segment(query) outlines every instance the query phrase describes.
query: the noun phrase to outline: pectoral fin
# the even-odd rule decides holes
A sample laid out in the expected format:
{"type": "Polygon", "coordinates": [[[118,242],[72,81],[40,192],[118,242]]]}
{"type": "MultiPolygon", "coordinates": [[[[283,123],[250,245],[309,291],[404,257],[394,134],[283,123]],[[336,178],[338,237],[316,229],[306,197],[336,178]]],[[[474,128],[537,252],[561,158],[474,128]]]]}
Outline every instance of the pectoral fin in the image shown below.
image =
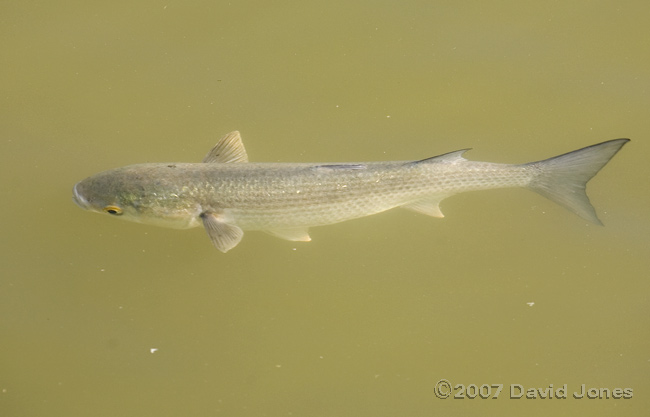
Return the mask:
{"type": "Polygon", "coordinates": [[[280,238],[292,241],[302,241],[306,242],[311,241],[311,239],[306,228],[291,228],[289,229],[282,229],[266,230],[266,232],[280,238]]]}
{"type": "Polygon", "coordinates": [[[435,197],[421,200],[402,206],[404,208],[434,217],[442,218],[444,215],[441,211],[439,207],[439,203],[448,196],[437,196],[435,197]]]}
{"type": "Polygon", "coordinates": [[[214,246],[219,250],[224,253],[233,248],[240,242],[244,234],[241,228],[230,224],[224,223],[217,214],[205,212],[200,215],[206,231],[214,246]]]}

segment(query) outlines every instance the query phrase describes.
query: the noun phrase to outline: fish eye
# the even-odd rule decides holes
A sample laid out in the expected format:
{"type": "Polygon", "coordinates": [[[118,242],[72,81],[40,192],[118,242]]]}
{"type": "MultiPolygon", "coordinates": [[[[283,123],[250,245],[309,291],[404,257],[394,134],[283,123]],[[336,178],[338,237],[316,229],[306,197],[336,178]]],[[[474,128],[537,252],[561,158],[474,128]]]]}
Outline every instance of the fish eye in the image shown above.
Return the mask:
{"type": "Polygon", "coordinates": [[[103,212],[104,211],[109,214],[114,215],[121,215],[123,212],[121,208],[117,206],[112,205],[108,205],[103,208],[103,212]]]}

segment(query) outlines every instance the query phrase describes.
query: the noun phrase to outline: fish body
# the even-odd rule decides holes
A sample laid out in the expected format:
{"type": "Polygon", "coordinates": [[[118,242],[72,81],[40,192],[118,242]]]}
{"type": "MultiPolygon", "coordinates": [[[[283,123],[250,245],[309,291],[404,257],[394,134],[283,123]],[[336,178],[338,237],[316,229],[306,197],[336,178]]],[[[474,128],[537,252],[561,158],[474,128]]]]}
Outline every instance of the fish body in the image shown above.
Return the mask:
{"type": "Polygon", "coordinates": [[[585,192],[586,183],[601,169],[629,139],[618,139],[591,146],[547,160],[524,164],[505,164],[471,161],[464,158],[462,150],[418,161],[404,161],[353,163],[250,163],[238,132],[232,132],[222,138],[201,163],[152,163],[132,165],[99,173],[75,184],[73,200],[81,207],[139,222],[177,228],[204,226],[214,245],[224,253],[240,243],[244,230],[264,231],[288,240],[309,241],[308,228],[336,223],[382,212],[399,206],[435,217],[443,217],[438,204],[445,198],[462,192],[499,188],[524,187],[546,196],[593,223],[601,224],[585,192]]]}

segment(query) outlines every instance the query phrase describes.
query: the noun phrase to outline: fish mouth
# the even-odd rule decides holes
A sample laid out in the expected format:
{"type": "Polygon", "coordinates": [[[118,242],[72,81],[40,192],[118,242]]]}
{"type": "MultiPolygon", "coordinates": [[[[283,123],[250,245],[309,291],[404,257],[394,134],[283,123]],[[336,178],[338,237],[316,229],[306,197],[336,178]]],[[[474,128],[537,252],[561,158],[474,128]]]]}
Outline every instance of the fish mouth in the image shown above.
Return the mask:
{"type": "Polygon", "coordinates": [[[89,208],[89,204],[87,200],[81,195],[78,189],[79,184],[81,183],[76,183],[73,189],[73,201],[80,207],[84,209],[88,209],[89,208]]]}

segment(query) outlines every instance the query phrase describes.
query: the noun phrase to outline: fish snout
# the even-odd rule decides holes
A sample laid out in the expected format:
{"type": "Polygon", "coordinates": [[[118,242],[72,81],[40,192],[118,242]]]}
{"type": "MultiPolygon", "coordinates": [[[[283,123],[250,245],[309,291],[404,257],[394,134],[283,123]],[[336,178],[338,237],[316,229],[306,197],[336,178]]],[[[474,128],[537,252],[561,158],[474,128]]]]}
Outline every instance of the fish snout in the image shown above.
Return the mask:
{"type": "Polygon", "coordinates": [[[80,192],[79,187],[80,183],[76,183],[73,189],[73,201],[80,207],[84,209],[88,209],[89,208],[89,204],[88,202],[83,196],[80,192]]]}

